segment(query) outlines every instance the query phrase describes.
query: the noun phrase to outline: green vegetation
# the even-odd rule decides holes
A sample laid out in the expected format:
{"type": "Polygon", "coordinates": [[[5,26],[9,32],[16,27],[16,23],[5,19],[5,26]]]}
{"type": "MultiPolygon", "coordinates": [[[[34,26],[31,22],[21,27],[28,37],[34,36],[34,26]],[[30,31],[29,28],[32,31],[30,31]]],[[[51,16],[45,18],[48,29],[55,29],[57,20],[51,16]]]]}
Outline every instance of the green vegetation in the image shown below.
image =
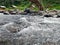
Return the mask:
{"type": "MultiPolygon", "coordinates": [[[[7,7],[6,9],[9,10],[7,9],[11,9],[11,5],[16,5],[18,9],[23,10],[26,8],[28,8],[31,4],[32,3],[28,1],[30,0],[0,0],[0,5],[3,5],[7,7]]],[[[44,7],[45,9],[49,8],[50,9],[58,9],[59,11],[60,7],[60,0],[40,0],[40,2],[44,7]]],[[[38,8],[36,7],[32,10],[38,10],[38,8]]]]}
{"type": "Polygon", "coordinates": [[[60,10],[60,0],[43,0],[43,1],[45,8],[53,9],[57,9],[60,10]]]}

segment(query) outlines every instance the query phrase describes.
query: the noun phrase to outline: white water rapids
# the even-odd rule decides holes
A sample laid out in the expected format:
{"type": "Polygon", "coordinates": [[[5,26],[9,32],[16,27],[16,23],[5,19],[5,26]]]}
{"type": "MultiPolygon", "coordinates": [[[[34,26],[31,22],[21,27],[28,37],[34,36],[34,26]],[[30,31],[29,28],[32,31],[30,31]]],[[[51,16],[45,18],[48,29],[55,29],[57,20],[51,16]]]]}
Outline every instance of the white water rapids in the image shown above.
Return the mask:
{"type": "Polygon", "coordinates": [[[16,15],[18,16],[14,15],[0,15],[0,40],[1,44],[0,45],[5,45],[5,44],[8,45],[60,45],[60,18],[47,18],[39,16],[30,16],[26,15],[28,16],[24,15],[16,15]],[[5,42],[6,43],[2,44],[2,42],[1,41],[5,42]]]}

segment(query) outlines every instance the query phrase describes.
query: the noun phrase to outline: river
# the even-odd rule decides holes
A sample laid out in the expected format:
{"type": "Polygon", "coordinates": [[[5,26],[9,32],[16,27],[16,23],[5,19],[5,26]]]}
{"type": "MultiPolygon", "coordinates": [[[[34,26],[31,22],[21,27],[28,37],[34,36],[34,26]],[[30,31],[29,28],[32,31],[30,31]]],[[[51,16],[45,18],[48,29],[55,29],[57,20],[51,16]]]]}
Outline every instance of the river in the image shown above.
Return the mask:
{"type": "Polygon", "coordinates": [[[0,15],[0,45],[60,45],[60,18],[51,18],[53,17],[48,18],[39,16],[35,16],[23,15],[0,15]]]}

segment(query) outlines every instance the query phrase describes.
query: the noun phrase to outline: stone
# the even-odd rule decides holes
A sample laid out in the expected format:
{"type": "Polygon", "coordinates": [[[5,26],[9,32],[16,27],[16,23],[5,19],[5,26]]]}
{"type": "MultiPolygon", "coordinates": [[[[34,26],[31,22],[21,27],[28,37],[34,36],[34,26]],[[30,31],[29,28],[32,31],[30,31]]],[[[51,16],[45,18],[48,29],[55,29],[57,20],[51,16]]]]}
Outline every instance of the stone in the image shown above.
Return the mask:
{"type": "Polygon", "coordinates": [[[21,12],[18,14],[23,15],[27,15],[27,12],[21,12]]]}
{"type": "Polygon", "coordinates": [[[1,13],[5,12],[5,10],[0,10],[0,14],[1,13]]]}
{"type": "Polygon", "coordinates": [[[28,8],[24,10],[25,11],[23,12],[30,13],[30,9],[28,8]]]}
{"type": "Polygon", "coordinates": [[[54,17],[52,15],[46,14],[48,15],[44,15],[44,17],[54,17]]]}
{"type": "Polygon", "coordinates": [[[7,7],[3,6],[0,6],[0,8],[5,9],[7,7]]]}
{"type": "Polygon", "coordinates": [[[9,15],[9,12],[8,11],[4,11],[3,14],[5,15],[9,15]]]}
{"type": "Polygon", "coordinates": [[[38,11],[38,15],[42,16],[44,12],[45,11],[38,11]]]}
{"type": "Polygon", "coordinates": [[[60,18],[60,15],[57,15],[57,18],[60,18]]]}

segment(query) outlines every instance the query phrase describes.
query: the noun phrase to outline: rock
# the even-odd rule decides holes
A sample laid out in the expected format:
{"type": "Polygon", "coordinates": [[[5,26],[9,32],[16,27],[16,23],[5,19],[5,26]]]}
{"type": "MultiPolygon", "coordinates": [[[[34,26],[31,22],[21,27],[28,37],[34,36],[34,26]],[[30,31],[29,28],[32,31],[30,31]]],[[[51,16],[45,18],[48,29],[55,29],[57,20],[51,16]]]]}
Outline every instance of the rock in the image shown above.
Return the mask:
{"type": "Polygon", "coordinates": [[[56,12],[50,11],[52,12],[50,12],[47,14],[55,15],[58,13],[56,12]]]}
{"type": "Polygon", "coordinates": [[[0,14],[1,13],[5,12],[5,10],[0,10],[0,14]]]}
{"type": "Polygon", "coordinates": [[[31,13],[29,14],[33,15],[31,16],[38,15],[38,11],[33,11],[35,10],[31,11],[31,13]]]}
{"type": "Polygon", "coordinates": [[[52,16],[55,18],[58,16],[56,15],[52,16]]]}
{"type": "Polygon", "coordinates": [[[60,18],[60,15],[57,15],[57,18],[60,18]]]}
{"type": "Polygon", "coordinates": [[[44,12],[45,11],[40,11],[39,10],[38,15],[42,16],[44,12]]]}
{"type": "Polygon", "coordinates": [[[18,14],[23,15],[27,15],[27,12],[21,12],[18,14]]]}
{"type": "Polygon", "coordinates": [[[0,6],[0,8],[5,9],[7,7],[3,6],[0,6]]]}
{"type": "Polygon", "coordinates": [[[31,13],[29,8],[28,8],[24,10],[24,12],[29,13],[31,13]]]}
{"type": "Polygon", "coordinates": [[[14,5],[10,6],[13,8],[18,8],[14,5]]]}
{"type": "Polygon", "coordinates": [[[58,10],[57,13],[57,15],[60,15],[60,10],[58,10]]]}
{"type": "Polygon", "coordinates": [[[8,11],[4,11],[3,14],[5,15],[9,15],[9,12],[8,11]]]}
{"type": "Polygon", "coordinates": [[[15,15],[18,13],[16,11],[12,10],[8,12],[10,13],[8,14],[15,15]]]}
{"type": "Polygon", "coordinates": [[[46,14],[48,15],[44,15],[44,17],[54,17],[52,15],[46,14]]]}
{"type": "Polygon", "coordinates": [[[49,13],[48,14],[52,15],[53,16],[57,15],[57,13],[58,15],[57,10],[51,10],[47,12],[49,13]]]}
{"type": "Polygon", "coordinates": [[[13,15],[16,15],[18,13],[14,11],[9,14],[13,15]]]}

